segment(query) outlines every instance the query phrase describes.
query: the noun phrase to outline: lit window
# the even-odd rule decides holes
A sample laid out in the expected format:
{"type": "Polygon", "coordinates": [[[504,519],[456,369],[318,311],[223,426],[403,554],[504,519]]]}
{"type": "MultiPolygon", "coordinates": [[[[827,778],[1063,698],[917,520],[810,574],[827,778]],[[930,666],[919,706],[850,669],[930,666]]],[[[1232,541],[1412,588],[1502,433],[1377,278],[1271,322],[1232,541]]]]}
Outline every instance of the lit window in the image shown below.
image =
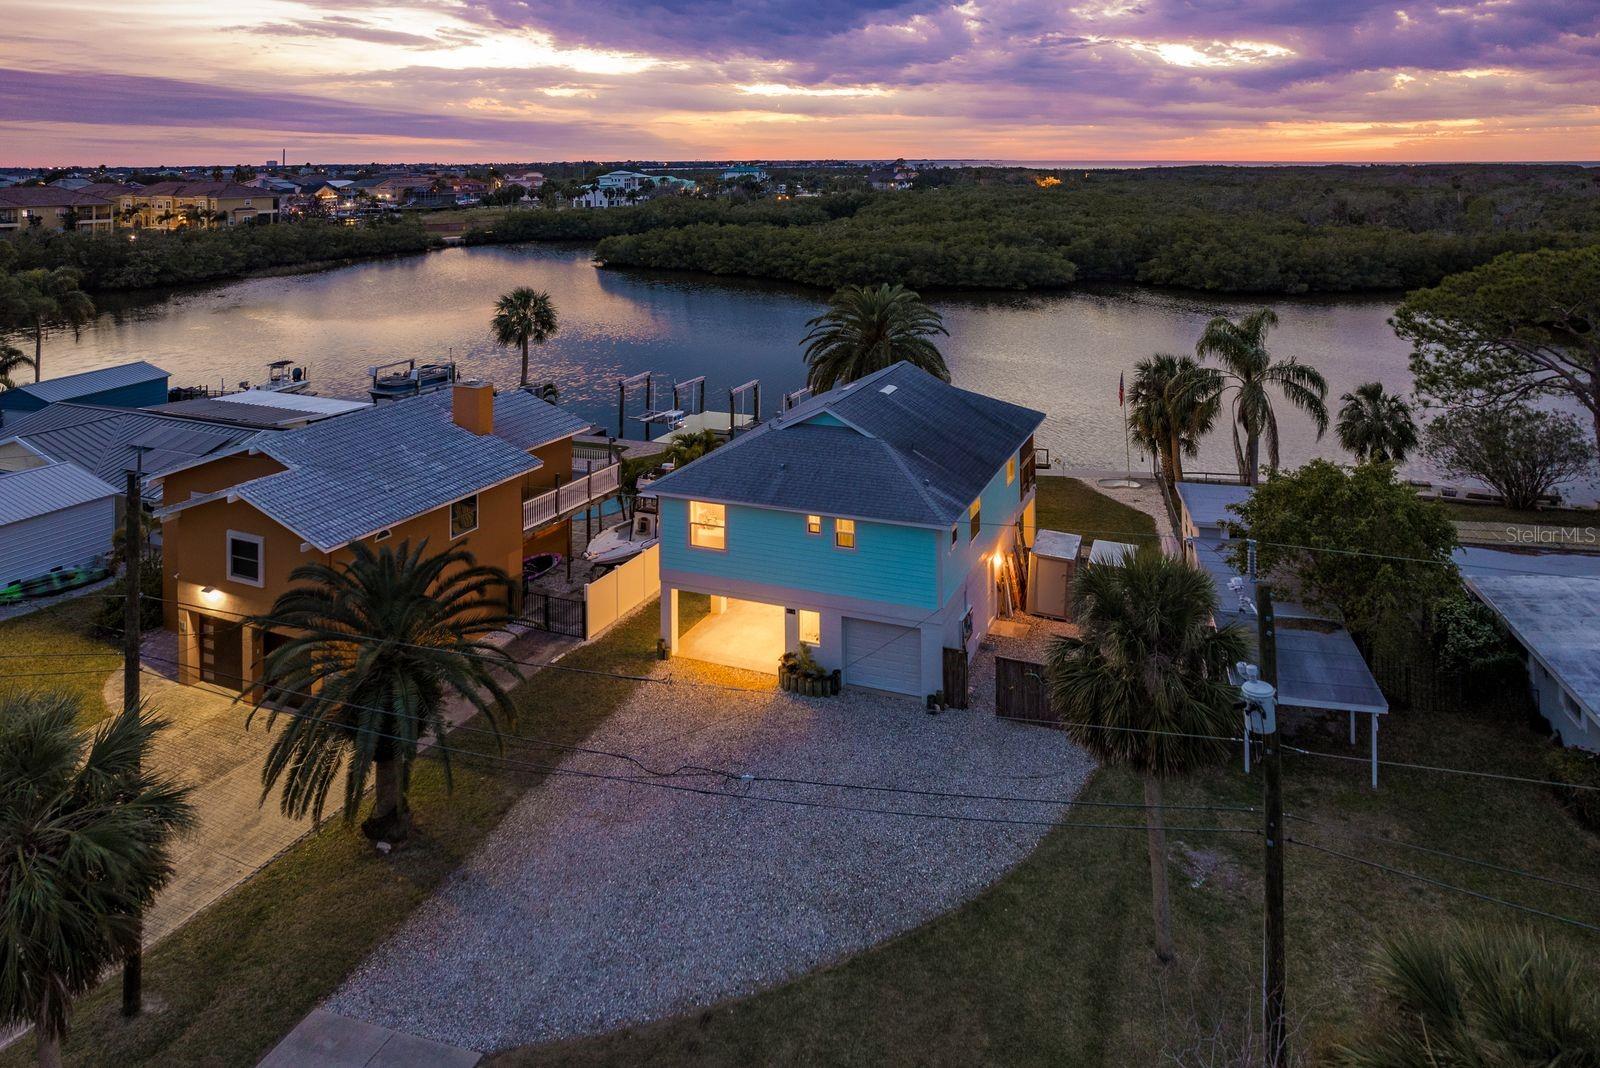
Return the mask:
{"type": "Polygon", "coordinates": [[[969,509],[970,530],[969,537],[969,541],[976,539],[979,534],[981,527],[981,522],[980,507],[981,501],[975,500],[971,505],[969,509]]]}
{"type": "Polygon", "coordinates": [[[1005,472],[1006,484],[1009,485],[1015,481],[1017,466],[1016,456],[1012,456],[1007,460],[1005,472]]]}
{"type": "Polygon", "coordinates": [[[854,549],[856,545],[856,538],[855,521],[848,519],[835,519],[834,523],[836,547],[847,549],[854,549]]]}
{"type": "Polygon", "coordinates": [[[799,610],[798,615],[799,642],[806,645],[815,646],[820,645],[820,612],[805,610],[799,610]]]}
{"type": "Polygon", "coordinates": [[[806,530],[808,534],[820,534],[822,529],[822,519],[820,515],[806,515],[806,530]]]}
{"type": "Polygon", "coordinates": [[[450,505],[450,538],[456,538],[477,529],[479,512],[477,494],[450,505]]]}
{"type": "Polygon", "coordinates": [[[726,549],[726,522],[724,505],[697,501],[690,501],[690,543],[696,547],[722,550],[726,549]]]}
{"type": "Polygon", "coordinates": [[[263,585],[262,570],[263,540],[259,536],[229,531],[227,537],[227,576],[231,580],[259,587],[263,585]]]}

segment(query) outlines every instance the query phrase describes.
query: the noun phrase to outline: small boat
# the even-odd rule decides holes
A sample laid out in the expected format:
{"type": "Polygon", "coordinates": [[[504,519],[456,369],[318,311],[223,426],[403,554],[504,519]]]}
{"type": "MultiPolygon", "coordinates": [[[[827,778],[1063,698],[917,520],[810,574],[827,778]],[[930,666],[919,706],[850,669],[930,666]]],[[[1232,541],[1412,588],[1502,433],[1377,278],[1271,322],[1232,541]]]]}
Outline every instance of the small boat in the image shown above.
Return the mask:
{"type": "Polygon", "coordinates": [[[309,372],[304,368],[297,366],[293,360],[281,359],[268,364],[268,377],[265,383],[253,387],[260,390],[289,393],[298,393],[309,387],[309,372]]]}
{"type": "Polygon", "coordinates": [[[374,402],[413,396],[443,388],[456,381],[457,371],[455,362],[418,364],[414,358],[368,368],[373,382],[368,392],[374,402]]]}
{"type": "Polygon", "coordinates": [[[628,561],[659,541],[657,512],[640,509],[635,514],[631,521],[619,524],[601,533],[593,539],[583,553],[583,558],[594,565],[615,566],[628,561]]]}

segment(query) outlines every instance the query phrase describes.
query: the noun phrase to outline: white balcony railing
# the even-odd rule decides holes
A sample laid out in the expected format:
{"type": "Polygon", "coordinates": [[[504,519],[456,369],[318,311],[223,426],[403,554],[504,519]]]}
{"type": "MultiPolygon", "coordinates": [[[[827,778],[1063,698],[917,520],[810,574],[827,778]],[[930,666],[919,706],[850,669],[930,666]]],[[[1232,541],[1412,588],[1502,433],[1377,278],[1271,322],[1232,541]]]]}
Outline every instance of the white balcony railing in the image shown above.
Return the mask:
{"type": "Polygon", "coordinates": [[[523,505],[524,531],[529,532],[580,509],[596,500],[616,492],[620,483],[621,464],[614,463],[606,467],[596,470],[525,501],[523,505]]]}

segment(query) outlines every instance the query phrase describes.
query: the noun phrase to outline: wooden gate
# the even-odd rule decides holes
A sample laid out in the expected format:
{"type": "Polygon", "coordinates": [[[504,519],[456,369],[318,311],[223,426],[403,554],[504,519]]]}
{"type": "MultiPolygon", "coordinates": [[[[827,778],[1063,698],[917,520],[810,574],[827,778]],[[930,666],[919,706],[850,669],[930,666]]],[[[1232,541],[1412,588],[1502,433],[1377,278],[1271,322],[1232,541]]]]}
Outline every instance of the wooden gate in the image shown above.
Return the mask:
{"type": "Polygon", "coordinates": [[[995,661],[995,711],[997,716],[1025,722],[1054,724],[1060,719],[1051,708],[1044,680],[1044,664],[996,656],[995,661]]]}
{"type": "Polygon", "coordinates": [[[943,648],[943,680],[942,685],[946,706],[953,709],[965,709],[969,707],[969,664],[965,649],[957,648],[943,648]]]}

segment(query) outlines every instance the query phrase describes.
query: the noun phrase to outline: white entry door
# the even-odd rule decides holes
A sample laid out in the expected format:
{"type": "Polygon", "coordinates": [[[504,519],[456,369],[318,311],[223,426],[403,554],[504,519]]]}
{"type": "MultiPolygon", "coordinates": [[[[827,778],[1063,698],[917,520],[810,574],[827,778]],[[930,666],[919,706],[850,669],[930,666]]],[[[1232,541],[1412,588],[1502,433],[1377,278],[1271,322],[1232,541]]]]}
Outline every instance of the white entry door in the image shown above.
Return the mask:
{"type": "Polygon", "coordinates": [[[920,657],[921,653],[921,635],[919,629],[846,617],[843,621],[843,643],[845,658],[843,681],[847,684],[922,697],[920,657]]]}

